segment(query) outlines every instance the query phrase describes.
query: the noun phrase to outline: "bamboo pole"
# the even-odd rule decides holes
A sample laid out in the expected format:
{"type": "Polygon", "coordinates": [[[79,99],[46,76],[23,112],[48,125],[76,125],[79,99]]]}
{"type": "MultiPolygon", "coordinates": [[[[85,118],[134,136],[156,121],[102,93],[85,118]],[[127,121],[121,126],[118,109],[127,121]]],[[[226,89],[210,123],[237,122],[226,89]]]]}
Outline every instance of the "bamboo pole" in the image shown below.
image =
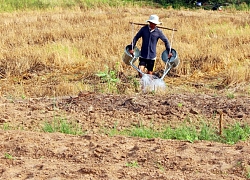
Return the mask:
{"type": "MultiPolygon", "coordinates": [[[[173,29],[169,28],[160,26],[157,26],[158,28],[170,30],[175,31],[177,31],[177,29],[171,28],[173,29]]],[[[143,25],[148,25],[146,24],[139,23],[129,22],[131,24],[140,25],[145,26],[143,25]]]]}

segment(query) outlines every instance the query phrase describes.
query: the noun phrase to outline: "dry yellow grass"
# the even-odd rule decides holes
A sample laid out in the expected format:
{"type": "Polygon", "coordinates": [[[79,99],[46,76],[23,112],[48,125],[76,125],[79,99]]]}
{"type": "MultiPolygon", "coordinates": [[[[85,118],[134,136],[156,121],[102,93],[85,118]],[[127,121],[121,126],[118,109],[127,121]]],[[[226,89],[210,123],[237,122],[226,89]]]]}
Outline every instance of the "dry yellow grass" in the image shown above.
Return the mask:
{"type": "MultiPolygon", "coordinates": [[[[122,63],[122,56],[126,45],[130,43],[133,35],[139,30],[140,26],[135,25],[133,29],[129,22],[145,23],[150,14],[157,14],[165,27],[174,28],[178,30],[173,36],[172,47],[177,50],[181,64],[173,71],[181,77],[177,78],[165,78],[166,82],[176,88],[174,91],[181,91],[180,89],[196,91],[192,84],[196,84],[208,87],[213,86],[230,87],[232,91],[240,91],[244,93],[250,93],[249,87],[250,75],[249,71],[250,65],[250,29],[249,22],[250,14],[246,12],[221,12],[200,10],[196,11],[177,10],[156,8],[124,7],[114,8],[106,7],[85,10],[81,9],[67,10],[41,11],[27,12],[5,13],[0,14],[0,84],[0,95],[19,96],[42,96],[73,95],[85,90],[94,91],[98,88],[98,81],[88,81],[94,78],[97,72],[105,71],[106,67],[123,73],[127,76],[131,75],[135,76],[137,72],[131,67],[122,63]]],[[[158,47],[158,60],[156,64],[156,70],[164,69],[164,65],[159,56],[164,49],[163,43],[159,40],[158,47]]],[[[163,30],[165,34],[171,41],[172,31],[163,30]]],[[[135,93],[132,88],[126,93],[135,93]]]]}

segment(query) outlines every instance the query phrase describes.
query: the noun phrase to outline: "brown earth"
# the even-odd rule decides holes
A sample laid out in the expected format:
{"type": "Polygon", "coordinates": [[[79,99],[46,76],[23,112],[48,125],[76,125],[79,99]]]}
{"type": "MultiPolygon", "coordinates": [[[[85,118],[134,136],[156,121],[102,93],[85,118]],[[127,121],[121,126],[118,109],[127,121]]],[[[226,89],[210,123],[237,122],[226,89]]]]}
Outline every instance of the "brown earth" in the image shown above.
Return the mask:
{"type": "Polygon", "coordinates": [[[43,98],[20,100],[5,97],[0,100],[0,122],[2,127],[0,131],[1,140],[0,149],[0,179],[119,179],[207,179],[226,179],[230,180],[247,179],[250,175],[250,150],[249,141],[241,142],[233,145],[204,141],[196,141],[192,143],[186,141],[155,139],[146,139],[133,137],[115,136],[111,137],[104,133],[102,129],[115,127],[119,130],[136,125],[141,125],[157,129],[167,125],[174,127],[184,122],[199,125],[200,121],[205,121],[217,127],[219,118],[218,112],[223,112],[223,122],[224,128],[237,122],[242,124],[250,122],[250,98],[246,96],[230,98],[223,96],[180,94],[170,94],[163,96],[136,93],[134,96],[122,95],[101,94],[86,92],[82,92],[76,97],[52,98],[43,98]],[[42,131],[43,123],[52,121],[57,118],[62,118],[79,123],[86,135],[68,135],[60,133],[46,133],[42,131]]]}

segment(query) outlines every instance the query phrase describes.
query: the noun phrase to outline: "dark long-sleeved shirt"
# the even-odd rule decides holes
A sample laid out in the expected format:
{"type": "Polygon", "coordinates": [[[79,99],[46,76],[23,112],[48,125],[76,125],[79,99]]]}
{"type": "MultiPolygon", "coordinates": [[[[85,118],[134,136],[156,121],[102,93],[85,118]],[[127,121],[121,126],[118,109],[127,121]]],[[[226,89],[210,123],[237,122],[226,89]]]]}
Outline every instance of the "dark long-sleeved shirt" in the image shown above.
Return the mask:
{"type": "Polygon", "coordinates": [[[170,48],[170,44],[168,40],[161,30],[156,27],[155,28],[153,31],[150,31],[150,29],[148,25],[145,25],[140,29],[133,39],[133,43],[130,45],[133,45],[133,49],[140,37],[141,39],[142,37],[141,55],[142,58],[149,59],[155,59],[156,57],[156,46],[159,39],[161,39],[165,44],[166,49],[169,53],[170,48]]]}

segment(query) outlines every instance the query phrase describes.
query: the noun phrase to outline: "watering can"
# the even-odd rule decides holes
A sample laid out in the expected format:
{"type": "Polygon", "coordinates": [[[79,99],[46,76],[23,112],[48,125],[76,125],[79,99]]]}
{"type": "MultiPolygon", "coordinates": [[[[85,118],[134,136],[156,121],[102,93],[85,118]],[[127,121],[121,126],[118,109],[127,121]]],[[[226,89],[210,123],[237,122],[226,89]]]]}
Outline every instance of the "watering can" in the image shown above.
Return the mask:
{"type": "Polygon", "coordinates": [[[140,73],[142,74],[146,74],[144,73],[138,68],[134,65],[134,62],[139,58],[140,54],[140,51],[135,45],[134,50],[134,55],[132,55],[129,53],[129,49],[131,48],[128,48],[132,46],[131,45],[127,45],[125,48],[125,50],[122,58],[124,63],[128,65],[130,65],[140,73]]]}
{"type": "Polygon", "coordinates": [[[171,49],[172,57],[170,58],[168,58],[168,54],[169,54],[167,50],[163,51],[161,55],[161,59],[166,63],[165,69],[161,78],[162,80],[165,77],[172,67],[173,68],[174,68],[178,66],[180,62],[179,58],[178,57],[177,51],[175,49],[171,49]]]}

